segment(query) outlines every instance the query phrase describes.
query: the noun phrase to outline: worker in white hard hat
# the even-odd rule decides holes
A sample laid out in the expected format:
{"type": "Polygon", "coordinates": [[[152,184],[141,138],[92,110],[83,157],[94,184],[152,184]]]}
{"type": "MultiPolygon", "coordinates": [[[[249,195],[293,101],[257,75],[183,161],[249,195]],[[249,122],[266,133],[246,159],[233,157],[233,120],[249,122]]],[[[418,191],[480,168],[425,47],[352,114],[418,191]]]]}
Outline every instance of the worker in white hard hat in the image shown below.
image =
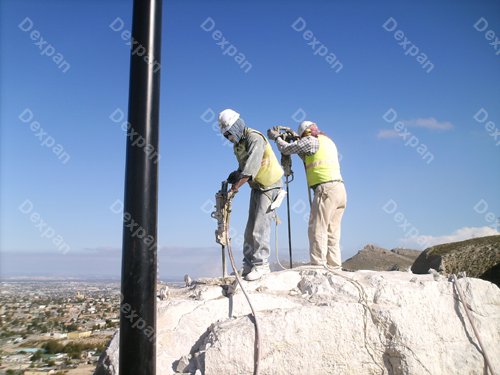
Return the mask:
{"type": "Polygon", "coordinates": [[[346,205],[346,191],[340,171],[337,148],[334,142],[325,133],[321,132],[316,124],[310,121],[303,121],[298,128],[298,139],[289,143],[282,139],[283,134],[275,127],[268,130],[268,137],[275,141],[280,152],[285,155],[298,154],[304,162],[308,187],[314,190],[314,198],[312,202],[309,220],[308,231],[310,250],[310,260],[312,265],[328,266],[335,269],[341,269],[340,237],[341,233],[341,221],[346,205]]]}
{"type": "Polygon", "coordinates": [[[284,173],[266,137],[261,133],[246,126],[244,121],[237,112],[231,109],[226,109],[219,114],[220,131],[233,145],[235,155],[239,164],[238,169],[229,175],[228,182],[232,184],[230,194],[235,194],[241,186],[248,182],[251,189],[251,193],[248,219],[244,235],[242,276],[248,281],[258,280],[265,274],[270,272],[268,260],[270,252],[270,241],[271,223],[275,213],[270,208],[271,204],[276,198],[282,185],[281,177],[284,173]]]}

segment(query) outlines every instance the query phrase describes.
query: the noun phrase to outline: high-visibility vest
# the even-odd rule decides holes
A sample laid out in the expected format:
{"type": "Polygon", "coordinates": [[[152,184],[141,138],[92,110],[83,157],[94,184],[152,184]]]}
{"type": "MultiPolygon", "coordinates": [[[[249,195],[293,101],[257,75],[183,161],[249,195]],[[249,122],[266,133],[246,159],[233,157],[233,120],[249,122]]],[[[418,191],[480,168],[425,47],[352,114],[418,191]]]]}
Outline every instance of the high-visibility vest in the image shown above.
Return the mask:
{"type": "Polygon", "coordinates": [[[335,144],[329,137],[322,135],[318,135],[319,147],[318,151],[312,155],[307,155],[304,162],[305,166],[308,185],[310,187],[329,181],[342,180],[338,158],[338,152],[335,144]]]}
{"type": "MultiPolygon", "coordinates": [[[[259,134],[264,140],[266,144],[265,146],[260,168],[257,174],[253,179],[253,181],[265,187],[270,186],[279,181],[282,176],[283,176],[284,172],[280,164],[273,151],[271,146],[264,135],[258,131],[251,129],[247,131],[259,134]]],[[[235,152],[237,156],[238,158],[238,153],[235,152]]]]}

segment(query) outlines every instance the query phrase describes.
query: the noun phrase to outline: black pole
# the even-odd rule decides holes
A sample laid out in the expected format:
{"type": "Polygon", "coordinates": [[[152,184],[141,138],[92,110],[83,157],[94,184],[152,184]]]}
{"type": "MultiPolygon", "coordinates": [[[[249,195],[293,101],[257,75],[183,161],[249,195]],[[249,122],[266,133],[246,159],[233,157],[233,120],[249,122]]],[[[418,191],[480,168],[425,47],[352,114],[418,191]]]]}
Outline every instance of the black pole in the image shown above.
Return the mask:
{"type": "Polygon", "coordinates": [[[159,115],[161,25],[161,0],[134,0],[132,27],[129,99],[125,185],[121,291],[122,295],[120,310],[120,344],[119,367],[120,375],[156,375],[156,292],[157,270],[157,210],[159,115]]]}
{"type": "Polygon", "coordinates": [[[291,229],[291,227],[290,208],[289,195],[289,176],[286,176],[286,187],[287,197],[286,195],[287,203],[287,209],[288,229],[288,237],[289,251],[289,255],[290,269],[293,268],[292,253],[291,229]]]}

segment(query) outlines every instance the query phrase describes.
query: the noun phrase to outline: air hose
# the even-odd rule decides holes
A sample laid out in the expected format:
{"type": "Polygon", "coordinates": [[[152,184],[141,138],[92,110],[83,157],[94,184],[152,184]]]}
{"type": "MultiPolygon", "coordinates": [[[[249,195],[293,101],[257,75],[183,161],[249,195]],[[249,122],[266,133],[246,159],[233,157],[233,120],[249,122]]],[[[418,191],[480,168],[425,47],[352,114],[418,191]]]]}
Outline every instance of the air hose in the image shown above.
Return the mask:
{"type": "MultiPolygon", "coordinates": [[[[230,210],[229,208],[225,217],[225,231],[227,247],[230,262],[236,278],[247,301],[250,307],[253,317],[253,321],[255,329],[254,352],[254,368],[253,375],[259,375],[260,359],[260,348],[261,348],[259,328],[257,317],[255,311],[248,295],[244,287],[241,279],[238,272],[233,255],[231,243],[229,235],[230,210]]],[[[227,202],[226,207],[230,207],[229,203],[232,198],[233,197],[229,197],[227,202]]]]}
{"type": "Polygon", "coordinates": [[[276,259],[278,264],[282,270],[287,270],[281,263],[279,259],[278,240],[278,226],[281,222],[276,212],[275,215],[275,245],[276,259]]]}
{"type": "Polygon", "coordinates": [[[487,366],[492,375],[495,375],[495,373],[491,364],[491,363],[477,329],[472,318],[466,303],[464,294],[458,282],[458,279],[454,273],[452,276],[453,283],[456,289],[459,296],[459,299],[463,306],[465,312],[470,323],[474,333],[477,339],[487,366]]]}

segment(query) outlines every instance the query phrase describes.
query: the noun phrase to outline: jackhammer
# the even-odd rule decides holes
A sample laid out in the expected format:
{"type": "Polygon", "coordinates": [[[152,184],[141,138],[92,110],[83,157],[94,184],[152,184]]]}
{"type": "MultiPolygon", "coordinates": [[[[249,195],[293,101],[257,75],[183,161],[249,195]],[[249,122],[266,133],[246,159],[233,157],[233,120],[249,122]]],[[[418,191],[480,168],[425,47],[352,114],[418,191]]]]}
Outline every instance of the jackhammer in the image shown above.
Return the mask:
{"type": "Polygon", "coordinates": [[[234,193],[228,192],[228,181],[224,180],[221,185],[221,189],[216,194],[216,200],[215,211],[210,215],[217,220],[217,228],[215,232],[216,242],[222,246],[222,257],[223,279],[226,280],[226,263],[225,250],[227,246],[229,259],[233,270],[236,281],[229,285],[227,285],[226,294],[230,301],[230,309],[229,316],[232,317],[232,295],[234,294],[237,282],[240,287],[248,303],[252,313],[255,330],[254,351],[254,368],[253,375],[259,375],[261,347],[260,333],[257,316],[254,308],[241,280],[233,255],[231,247],[231,240],[229,234],[229,226],[232,201],[234,193]]]}
{"type": "Polygon", "coordinates": [[[232,201],[232,196],[229,196],[228,189],[228,181],[224,180],[221,184],[221,188],[215,195],[216,202],[215,207],[215,211],[211,213],[211,217],[217,220],[217,228],[215,232],[215,241],[222,246],[222,268],[223,278],[226,278],[226,259],[225,250],[228,243],[229,237],[227,225],[231,211],[232,201]]]}
{"type": "MultiPolygon", "coordinates": [[[[292,168],[292,164],[291,155],[287,155],[281,154],[281,164],[284,170],[286,190],[287,208],[288,230],[289,254],[290,264],[290,268],[293,268],[292,261],[292,253],[291,230],[290,210],[289,193],[289,183],[293,181],[294,177],[292,168]]],[[[282,139],[288,143],[293,142],[299,139],[299,137],[291,128],[283,126],[276,126],[275,129],[279,132],[282,139]]]]}

